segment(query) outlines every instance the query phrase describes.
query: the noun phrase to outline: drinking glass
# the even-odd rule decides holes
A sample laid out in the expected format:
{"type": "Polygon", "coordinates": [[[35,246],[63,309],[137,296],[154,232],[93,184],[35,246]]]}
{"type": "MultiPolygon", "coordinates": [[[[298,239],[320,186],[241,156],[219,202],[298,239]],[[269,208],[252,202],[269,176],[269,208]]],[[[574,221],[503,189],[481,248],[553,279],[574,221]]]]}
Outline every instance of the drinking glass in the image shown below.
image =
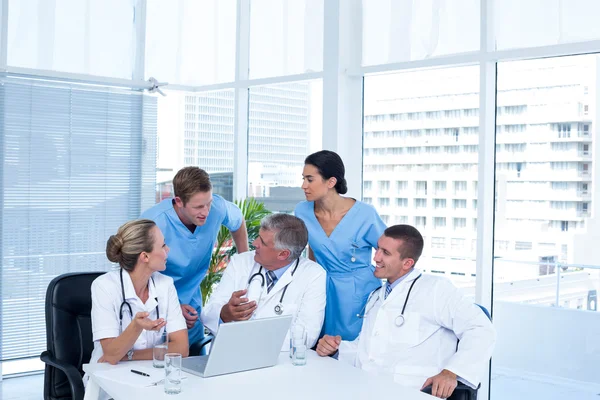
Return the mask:
{"type": "Polygon", "coordinates": [[[182,355],[178,353],[168,353],[164,355],[165,375],[164,386],[164,390],[166,394],[179,394],[182,389],[181,380],[182,382],[182,355]]]}
{"type": "Polygon", "coordinates": [[[289,357],[292,358],[293,352],[293,338],[302,338],[306,336],[306,331],[304,326],[300,324],[293,324],[290,330],[290,348],[289,357]]]}
{"type": "Polygon", "coordinates": [[[156,368],[164,368],[164,357],[168,350],[168,334],[165,329],[155,333],[153,352],[153,366],[156,368]]]}
{"type": "Polygon", "coordinates": [[[296,366],[302,366],[306,364],[307,352],[307,337],[305,333],[303,336],[297,337],[292,338],[292,344],[293,348],[292,357],[292,364],[296,366]]]}

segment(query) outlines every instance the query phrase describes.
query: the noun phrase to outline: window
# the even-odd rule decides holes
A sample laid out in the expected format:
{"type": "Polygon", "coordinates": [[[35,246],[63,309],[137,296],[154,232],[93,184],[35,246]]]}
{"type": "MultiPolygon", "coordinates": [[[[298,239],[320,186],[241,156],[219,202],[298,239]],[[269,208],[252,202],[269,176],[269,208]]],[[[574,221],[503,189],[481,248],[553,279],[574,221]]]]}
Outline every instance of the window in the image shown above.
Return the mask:
{"type": "Polygon", "coordinates": [[[454,193],[456,194],[461,192],[465,192],[467,189],[467,182],[465,181],[455,181],[454,184],[454,193]]]}
{"type": "Polygon", "coordinates": [[[451,241],[451,250],[464,250],[466,240],[462,238],[452,238],[451,241]]]}
{"type": "Polygon", "coordinates": [[[446,190],[446,182],[444,181],[434,181],[434,194],[444,193],[446,190]]]}
{"type": "Polygon", "coordinates": [[[434,208],[437,209],[442,209],[446,208],[446,199],[434,199],[434,208]]]}
{"type": "MultiPolygon", "coordinates": [[[[184,0],[174,2],[146,1],[146,30],[145,65],[146,79],[152,76],[165,83],[194,85],[230,82],[235,79],[235,64],[237,13],[237,5],[235,0],[209,0],[197,1],[184,0]]],[[[130,3],[118,0],[110,0],[124,4],[130,3]]],[[[108,13],[107,20],[112,20],[113,16],[108,13]]]]}
{"type": "Polygon", "coordinates": [[[407,224],[408,222],[408,216],[397,216],[396,219],[395,223],[398,224],[407,224]]]}
{"type": "MultiPolygon", "coordinates": [[[[463,0],[451,3],[451,7],[441,4],[427,4],[395,1],[387,2],[363,0],[362,5],[362,24],[363,28],[362,51],[362,64],[366,66],[393,62],[417,60],[443,55],[475,51],[479,49],[479,24],[478,17],[481,4],[475,0],[463,0]]],[[[454,70],[444,71],[448,80],[452,80],[454,70]]]]}
{"type": "Polygon", "coordinates": [[[532,247],[532,242],[528,242],[519,241],[515,242],[515,250],[531,250],[533,246],[532,247]]]}
{"type": "MultiPolygon", "coordinates": [[[[494,12],[495,44],[497,49],[525,48],[596,39],[600,38],[600,32],[594,24],[594,15],[599,11],[597,3],[593,1],[581,2],[570,2],[566,3],[558,2],[532,1],[524,2],[517,0],[504,0],[494,5],[494,12]]],[[[520,73],[523,77],[527,71],[520,73]]],[[[513,66],[505,66],[507,70],[513,66]]],[[[533,77],[533,71],[528,73],[533,77]]],[[[518,64],[513,67],[518,68],[518,64]]]]}
{"type": "Polygon", "coordinates": [[[453,199],[453,209],[462,209],[466,208],[467,201],[463,199],[453,199]]]}
{"type": "Polygon", "coordinates": [[[2,302],[2,357],[4,361],[38,356],[46,347],[44,311],[46,287],[55,276],[72,271],[107,271],[110,267],[105,252],[107,238],[128,220],[138,218],[141,212],[155,203],[156,146],[156,99],[136,92],[95,86],[62,84],[38,80],[4,78],[0,90],[0,98],[11,100],[0,102],[0,115],[4,121],[2,154],[3,160],[3,237],[1,251],[3,267],[0,271],[2,302]]]}
{"type": "Polygon", "coordinates": [[[396,184],[397,191],[399,194],[407,190],[408,188],[408,182],[406,181],[397,181],[396,184]]]}
{"type": "Polygon", "coordinates": [[[389,207],[390,203],[390,199],[388,198],[380,198],[379,201],[379,206],[382,207],[389,207]]]}
{"type": "Polygon", "coordinates": [[[61,1],[43,2],[10,0],[8,20],[8,62],[10,66],[103,76],[117,78],[130,79],[134,68],[132,55],[136,53],[134,34],[134,8],[131,2],[119,0],[93,1],[61,1]]]}
{"type": "Polygon", "coordinates": [[[418,198],[414,200],[414,204],[416,209],[425,208],[427,207],[427,199],[418,198]]]}
{"type": "Polygon", "coordinates": [[[207,92],[185,92],[166,90],[167,96],[158,96],[158,121],[157,128],[159,141],[156,180],[161,189],[156,201],[173,196],[171,184],[173,176],[181,166],[179,151],[183,150],[183,165],[199,166],[210,174],[213,185],[213,191],[229,200],[233,198],[233,164],[234,90],[226,90],[207,92]],[[186,138],[179,144],[177,138],[186,138]]]}
{"type": "MultiPolygon", "coordinates": [[[[402,156],[386,158],[385,162],[374,157],[363,158],[364,181],[391,180],[391,187],[396,187],[395,200],[384,212],[390,214],[391,218],[409,215],[408,222],[414,225],[424,237],[441,236],[441,232],[451,232],[454,239],[464,239],[465,247],[462,254],[455,253],[462,260],[454,260],[461,270],[468,270],[470,279],[463,287],[474,284],[476,248],[470,246],[476,227],[471,225],[471,218],[477,214],[469,208],[478,195],[473,186],[478,179],[479,67],[468,67],[416,70],[366,76],[364,80],[364,149],[391,148],[404,148],[402,156]],[[394,133],[392,138],[375,138],[369,135],[384,129],[391,129],[394,133]],[[383,114],[395,116],[384,125],[374,123],[370,118],[383,114]],[[463,219],[460,223],[468,226],[460,229],[454,227],[454,217],[463,219]],[[462,209],[456,212],[448,211],[450,207],[462,209]]],[[[424,251],[423,265],[440,264],[439,269],[444,270],[455,266],[429,258],[448,255],[444,250],[450,243],[450,238],[445,239],[449,242],[441,249],[432,247],[430,252],[424,251]]],[[[363,13],[378,7],[404,7],[396,4],[402,2],[373,2],[364,0],[363,13]]],[[[397,51],[399,33],[395,32],[394,46],[386,48],[386,57],[397,51]]],[[[458,2],[441,2],[453,7],[440,6],[452,14],[458,2]]],[[[384,32],[386,21],[398,21],[389,15],[378,22],[384,32]]],[[[402,18],[410,21],[410,12],[402,18]]],[[[386,40],[380,34],[377,40],[386,40]]],[[[461,286],[466,280],[461,276],[461,286]]],[[[371,56],[363,52],[363,57],[371,56]]],[[[516,125],[516,121],[506,121],[516,125]]]]}
{"type": "Polygon", "coordinates": [[[416,181],[415,183],[416,193],[419,194],[426,195],[427,193],[427,182],[425,181],[416,181]]]}
{"type": "Polygon", "coordinates": [[[324,0],[299,0],[291,1],[269,0],[250,0],[250,47],[249,74],[251,79],[290,75],[314,71],[323,71],[323,38],[324,0]]]}
{"type": "Polygon", "coordinates": [[[264,86],[250,87],[249,98],[248,143],[248,195],[264,202],[267,210],[283,212],[293,212],[296,203],[305,199],[300,189],[302,172],[306,155],[319,150],[321,139],[322,115],[319,108],[322,101],[322,81],[306,81],[264,86]]]}
{"type": "Polygon", "coordinates": [[[446,246],[446,239],[443,237],[432,237],[431,240],[431,247],[434,249],[444,249],[446,246]]]}
{"type": "Polygon", "coordinates": [[[378,184],[378,188],[380,192],[385,192],[389,191],[390,187],[390,181],[380,181],[378,184]]]}
{"type": "Polygon", "coordinates": [[[400,208],[404,208],[408,207],[408,199],[406,198],[397,198],[396,201],[396,207],[400,208]]]}
{"type": "Polygon", "coordinates": [[[433,221],[434,228],[442,228],[446,227],[446,218],[444,217],[435,217],[434,216],[433,221]]]}
{"type": "Polygon", "coordinates": [[[453,218],[453,226],[455,230],[464,229],[467,227],[466,218],[453,218]]]}

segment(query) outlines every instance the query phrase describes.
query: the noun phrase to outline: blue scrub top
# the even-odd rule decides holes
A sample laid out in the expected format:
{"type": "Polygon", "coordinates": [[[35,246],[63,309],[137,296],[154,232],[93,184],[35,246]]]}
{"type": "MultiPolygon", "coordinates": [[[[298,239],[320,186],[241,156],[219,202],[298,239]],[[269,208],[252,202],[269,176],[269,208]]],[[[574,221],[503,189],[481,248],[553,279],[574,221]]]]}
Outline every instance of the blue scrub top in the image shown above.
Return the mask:
{"type": "MultiPolygon", "coordinates": [[[[161,230],[170,249],[164,274],[173,278],[178,295],[181,304],[188,304],[195,308],[200,316],[202,301],[200,285],[206,274],[210,263],[211,256],[219,229],[223,224],[231,231],[238,231],[243,221],[243,216],[238,206],[213,193],[213,199],[210,211],[204,225],[196,227],[193,233],[181,222],[173,206],[173,199],[166,199],[142,213],[141,217],[153,220],[161,230]]],[[[203,337],[202,323],[198,322],[190,332],[190,344],[203,337]]]]}
{"type": "Polygon", "coordinates": [[[362,310],[371,291],[380,286],[381,282],[373,276],[374,268],[371,263],[372,257],[372,249],[377,247],[377,241],[387,227],[372,206],[362,202],[357,201],[335,228],[328,238],[314,214],[314,202],[305,201],[298,204],[295,209],[295,215],[304,221],[309,233],[309,244],[317,261],[327,272],[327,299],[323,329],[321,334],[336,335],[341,335],[343,340],[354,340],[360,332],[362,325],[362,319],[357,316],[362,310]]]}

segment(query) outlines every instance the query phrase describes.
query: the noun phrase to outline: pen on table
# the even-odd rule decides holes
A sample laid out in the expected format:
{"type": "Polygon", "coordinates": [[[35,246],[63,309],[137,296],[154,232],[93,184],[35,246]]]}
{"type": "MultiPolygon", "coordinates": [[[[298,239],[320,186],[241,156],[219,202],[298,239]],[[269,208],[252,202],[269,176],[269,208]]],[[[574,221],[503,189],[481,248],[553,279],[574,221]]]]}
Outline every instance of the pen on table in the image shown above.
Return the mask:
{"type": "Polygon", "coordinates": [[[150,377],[150,375],[146,373],[136,370],[131,369],[131,372],[136,373],[136,374],[148,377],[150,377]]]}

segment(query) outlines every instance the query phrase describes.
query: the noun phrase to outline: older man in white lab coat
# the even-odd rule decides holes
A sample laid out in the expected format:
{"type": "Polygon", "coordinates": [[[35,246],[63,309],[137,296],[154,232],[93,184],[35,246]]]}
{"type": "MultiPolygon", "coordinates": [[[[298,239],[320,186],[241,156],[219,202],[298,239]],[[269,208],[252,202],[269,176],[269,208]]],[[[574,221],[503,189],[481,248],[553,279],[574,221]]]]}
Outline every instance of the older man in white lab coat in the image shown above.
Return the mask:
{"type": "Polygon", "coordinates": [[[401,384],[419,389],[432,385],[432,395],[442,398],[448,398],[457,386],[457,379],[476,389],[491,355],[495,342],[495,331],[490,321],[478,306],[462,295],[460,291],[444,277],[423,274],[414,267],[423,250],[423,238],[416,228],[408,225],[396,225],[387,229],[378,241],[378,247],[374,260],[376,264],[374,275],[384,281],[384,285],[372,293],[361,316],[365,318],[359,337],[352,342],[342,341],[340,337],[326,335],[318,342],[317,353],[322,356],[332,355],[339,351],[338,359],[346,361],[362,369],[389,376],[401,384]]]}
{"type": "MultiPolygon", "coordinates": [[[[295,216],[284,214],[272,214],[262,219],[259,235],[253,243],[255,251],[233,255],[218,286],[201,312],[201,321],[211,332],[216,333],[221,323],[282,315],[293,315],[292,325],[302,325],[306,331],[308,346],[313,347],[319,336],[323,324],[326,299],[326,274],[324,269],[316,263],[300,256],[308,241],[308,233],[304,222],[295,216]]],[[[289,349],[289,340],[285,340],[283,349],[289,349]]]]}

